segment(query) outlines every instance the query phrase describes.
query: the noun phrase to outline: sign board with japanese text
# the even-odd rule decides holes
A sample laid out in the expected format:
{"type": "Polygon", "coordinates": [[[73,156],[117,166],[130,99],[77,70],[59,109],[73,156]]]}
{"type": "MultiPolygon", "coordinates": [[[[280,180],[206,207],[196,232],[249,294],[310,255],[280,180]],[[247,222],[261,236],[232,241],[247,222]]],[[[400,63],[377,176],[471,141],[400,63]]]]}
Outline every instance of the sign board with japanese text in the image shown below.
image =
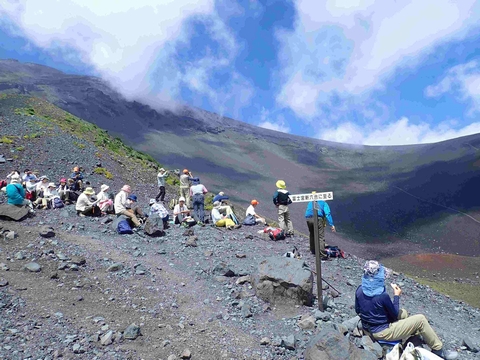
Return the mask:
{"type": "Polygon", "coordinates": [[[333,200],[333,192],[320,192],[322,193],[318,193],[298,194],[290,195],[290,199],[291,199],[293,203],[298,202],[308,202],[317,200],[321,200],[326,201],[333,200]]]}

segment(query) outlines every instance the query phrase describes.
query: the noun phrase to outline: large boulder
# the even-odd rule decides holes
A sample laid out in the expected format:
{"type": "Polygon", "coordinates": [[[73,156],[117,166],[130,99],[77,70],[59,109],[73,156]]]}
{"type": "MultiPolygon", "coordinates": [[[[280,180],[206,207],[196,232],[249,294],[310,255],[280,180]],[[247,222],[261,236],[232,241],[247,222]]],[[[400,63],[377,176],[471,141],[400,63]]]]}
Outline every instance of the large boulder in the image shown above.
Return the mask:
{"type": "Polygon", "coordinates": [[[281,257],[271,257],[266,259],[259,264],[258,270],[254,277],[254,283],[257,296],[262,299],[271,303],[284,304],[288,305],[293,304],[305,305],[310,306],[313,301],[313,276],[311,272],[303,268],[303,262],[296,259],[281,257]]]}
{"type": "Polygon", "coordinates": [[[330,327],[325,327],[318,334],[311,339],[307,345],[304,355],[304,360],[377,360],[377,356],[374,354],[366,350],[357,348],[354,344],[349,341],[347,337],[330,327]]]}
{"type": "Polygon", "coordinates": [[[26,218],[29,214],[29,208],[22,206],[18,206],[7,204],[0,204],[0,219],[4,219],[17,221],[21,221],[26,218]]]}

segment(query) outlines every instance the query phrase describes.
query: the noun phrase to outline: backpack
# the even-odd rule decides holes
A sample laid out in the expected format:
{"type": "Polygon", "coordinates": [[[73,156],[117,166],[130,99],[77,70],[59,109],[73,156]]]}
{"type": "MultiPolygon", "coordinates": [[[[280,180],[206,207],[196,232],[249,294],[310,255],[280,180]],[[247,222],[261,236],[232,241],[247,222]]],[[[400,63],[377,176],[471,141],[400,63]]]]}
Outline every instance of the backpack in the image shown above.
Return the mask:
{"type": "Polygon", "coordinates": [[[64,203],[63,202],[59,197],[55,197],[54,199],[53,197],[52,204],[52,208],[62,208],[64,207],[64,203]]]}
{"type": "Polygon", "coordinates": [[[174,210],[175,207],[178,203],[178,199],[174,198],[170,200],[169,205],[170,210],[174,210]]]}
{"type": "Polygon", "coordinates": [[[271,240],[277,241],[278,240],[282,240],[286,238],[285,233],[282,229],[278,228],[270,228],[267,232],[271,240]]]}
{"type": "Polygon", "coordinates": [[[7,186],[8,184],[7,180],[0,180],[0,189],[1,189],[7,186]]]}
{"type": "Polygon", "coordinates": [[[235,214],[233,213],[232,212],[229,216],[232,221],[237,225],[239,224],[239,222],[235,214]]]}
{"type": "Polygon", "coordinates": [[[327,245],[325,248],[325,250],[327,257],[336,258],[340,258],[338,257],[345,258],[345,254],[343,250],[340,249],[336,246],[331,246],[327,245]]]}
{"type": "Polygon", "coordinates": [[[117,232],[120,234],[133,234],[132,228],[127,220],[123,220],[119,222],[117,226],[117,232]]]}
{"type": "Polygon", "coordinates": [[[256,220],[254,216],[250,214],[248,215],[247,215],[243,222],[243,225],[247,225],[251,226],[252,225],[256,225],[256,220]]]}

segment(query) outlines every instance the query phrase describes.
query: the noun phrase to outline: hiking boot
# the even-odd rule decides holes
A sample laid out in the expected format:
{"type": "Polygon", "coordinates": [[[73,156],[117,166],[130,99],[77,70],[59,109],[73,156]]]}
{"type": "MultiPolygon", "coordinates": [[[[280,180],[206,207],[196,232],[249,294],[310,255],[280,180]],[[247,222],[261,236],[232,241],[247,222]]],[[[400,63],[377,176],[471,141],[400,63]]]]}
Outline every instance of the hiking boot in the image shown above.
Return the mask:
{"type": "Polygon", "coordinates": [[[234,227],[232,226],[227,226],[227,228],[226,226],[227,230],[233,230],[234,227]]]}
{"type": "Polygon", "coordinates": [[[431,350],[432,353],[442,358],[442,359],[451,360],[457,359],[458,355],[459,354],[455,351],[445,350],[443,348],[439,350],[431,350]]]}
{"type": "Polygon", "coordinates": [[[198,220],[197,225],[198,225],[202,227],[206,226],[205,225],[203,222],[199,221],[198,220]]]}
{"type": "Polygon", "coordinates": [[[234,226],[234,229],[238,229],[242,227],[242,225],[240,224],[238,224],[234,226]]]}

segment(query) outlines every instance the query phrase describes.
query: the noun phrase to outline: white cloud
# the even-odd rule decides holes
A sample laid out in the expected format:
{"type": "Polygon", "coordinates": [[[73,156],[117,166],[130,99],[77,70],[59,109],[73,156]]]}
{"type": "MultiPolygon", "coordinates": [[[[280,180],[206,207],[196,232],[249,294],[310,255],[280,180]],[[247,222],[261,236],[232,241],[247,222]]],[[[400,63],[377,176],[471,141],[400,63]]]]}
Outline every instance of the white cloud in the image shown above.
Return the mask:
{"type": "Polygon", "coordinates": [[[250,83],[237,74],[233,74],[231,83],[217,90],[209,82],[217,70],[232,73],[233,61],[237,53],[237,45],[235,39],[215,10],[215,0],[156,0],[116,1],[114,5],[108,1],[86,0],[39,1],[31,0],[0,0],[0,17],[7,17],[20,31],[37,46],[52,52],[67,48],[74,50],[84,63],[91,65],[99,75],[130,99],[138,99],[151,105],[171,105],[172,100],[179,100],[181,87],[185,86],[197,95],[208,97],[219,110],[226,108],[235,91],[243,93],[243,102],[236,103],[237,109],[251,99],[245,94],[252,91],[250,83]],[[206,34],[203,43],[191,43],[191,38],[197,33],[192,21],[204,25],[206,34]],[[179,57],[177,46],[187,46],[196,50],[190,64],[187,58],[179,57]],[[214,44],[215,51],[208,48],[214,44]],[[220,89],[223,94],[215,94],[220,89]],[[201,59],[199,53],[205,54],[201,59]],[[242,84],[242,89],[237,88],[242,84]]]}
{"type": "Polygon", "coordinates": [[[437,84],[429,86],[425,89],[425,96],[433,98],[438,98],[443,95],[448,93],[452,93],[462,100],[470,102],[471,106],[469,113],[471,115],[476,112],[480,112],[480,64],[476,61],[472,61],[464,64],[457,65],[448,70],[446,74],[437,84]]]}
{"type": "Polygon", "coordinates": [[[271,116],[270,112],[264,108],[263,108],[261,112],[260,121],[258,125],[258,126],[263,128],[280,132],[289,133],[291,130],[287,123],[282,115],[277,116],[276,120],[274,121],[270,120],[271,116]]]}
{"type": "Polygon", "coordinates": [[[480,18],[480,2],[473,0],[455,2],[448,0],[400,1],[346,0],[338,1],[328,0],[321,3],[317,0],[295,0],[298,16],[294,30],[290,32],[282,31],[278,32],[277,37],[281,44],[280,58],[283,64],[282,72],[284,84],[277,97],[277,102],[282,106],[292,109],[297,115],[307,118],[312,118],[321,114],[322,105],[332,106],[332,97],[346,98],[367,92],[382,85],[382,81],[394,72],[397,67],[414,64],[421,56],[432,50],[435,45],[463,36],[474,26],[478,26],[480,18]]]}
{"type": "Polygon", "coordinates": [[[317,138],[330,141],[354,144],[371,145],[406,145],[426,143],[433,143],[459,137],[480,133],[480,121],[458,129],[456,121],[450,121],[441,123],[435,126],[426,123],[414,124],[410,123],[407,118],[401,118],[398,121],[374,128],[364,127],[348,122],[340,124],[335,127],[323,130],[317,134],[317,138]]]}

